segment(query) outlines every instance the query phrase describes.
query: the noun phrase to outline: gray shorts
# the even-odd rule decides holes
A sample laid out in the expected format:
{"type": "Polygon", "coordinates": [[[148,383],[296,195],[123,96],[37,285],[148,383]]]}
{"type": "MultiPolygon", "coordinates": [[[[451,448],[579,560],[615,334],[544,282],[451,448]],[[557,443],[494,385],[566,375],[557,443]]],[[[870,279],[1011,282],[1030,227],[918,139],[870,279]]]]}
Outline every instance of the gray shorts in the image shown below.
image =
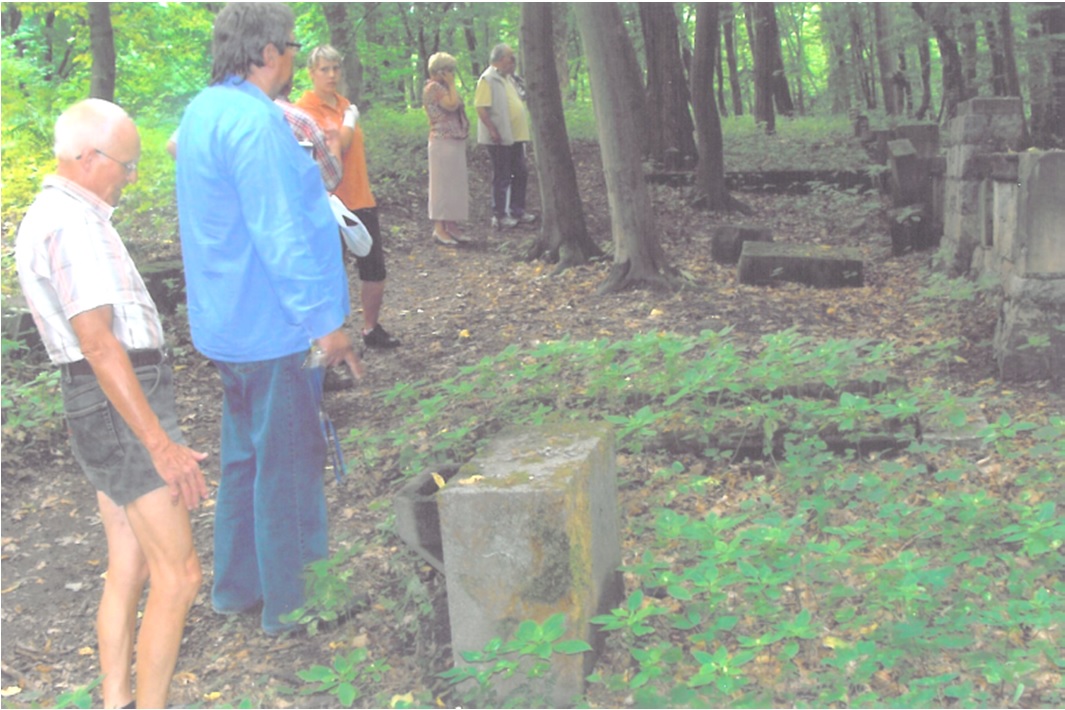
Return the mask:
{"type": "MultiPolygon", "coordinates": [[[[141,496],[165,485],[155,468],[148,453],[104,394],[94,375],[64,375],[61,379],[64,406],[73,453],[91,483],[119,506],[125,506],[141,496]]],[[[178,426],[171,366],[164,361],[162,364],[137,367],[135,373],[152,409],[170,438],[180,444],[186,443],[178,426]]]]}

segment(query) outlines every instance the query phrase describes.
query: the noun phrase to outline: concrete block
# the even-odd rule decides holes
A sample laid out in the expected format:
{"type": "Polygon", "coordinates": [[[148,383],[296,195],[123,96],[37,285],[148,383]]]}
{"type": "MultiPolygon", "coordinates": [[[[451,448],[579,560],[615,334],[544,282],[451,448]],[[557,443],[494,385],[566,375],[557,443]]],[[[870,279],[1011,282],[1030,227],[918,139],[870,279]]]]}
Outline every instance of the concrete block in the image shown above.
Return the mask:
{"type": "Polygon", "coordinates": [[[738,278],[741,284],[765,285],[783,281],[797,282],[820,288],[863,286],[863,263],[859,254],[853,249],[813,245],[747,242],[743,246],[738,268],[738,278]]]}
{"type": "Polygon", "coordinates": [[[1004,279],[1004,296],[993,340],[993,349],[1002,380],[1009,381],[1052,380],[1060,387],[1065,383],[1065,282],[1065,275],[1058,277],[1034,275],[1025,278],[1015,277],[1004,279]]]}
{"type": "Polygon", "coordinates": [[[911,205],[921,201],[927,193],[930,176],[924,160],[920,159],[912,143],[906,138],[888,142],[889,159],[888,164],[890,172],[889,187],[893,206],[900,207],[911,205]]]}
{"type": "MultiPolygon", "coordinates": [[[[509,638],[524,619],[542,622],[558,612],[566,614],[567,638],[582,638],[594,645],[595,628],[588,622],[595,615],[608,612],[624,596],[619,570],[621,561],[613,430],[608,425],[572,423],[504,431],[492,440],[484,451],[464,466],[437,496],[447,583],[454,663],[466,666],[462,652],[482,649],[491,638],[509,638]]],[[[531,680],[520,670],[509,679],[492,685],[506,696],[526,698],[544,697],[551,707],[567,707],[584,689],[584,679],[594,665],[594,654],[552,656],[550,673],[531,680]]]]}
{"type": "Polygon", "coordinates": [[[1019,97],[974,97],[958,104],[956,116],[979,115],[1020,115],[1022,111],[1022,103],[1019,97]]]}
{"type": "Polygon", "coordinates": [[[1058,150],[1044,152],[1026,153],[1021,156],[1019,166],[1021,189],[1018,222],[1020,238],[1025,242],[1024,272],[1028,274],[1065,275],[1065,151],[1058,150]]]}
{"type": "Polygon", "coordinates": [[[939,126],[934,123],[901,124],[895,128],[895,134],[898,139],[905,139],[910,141],[920,158],[933,158],[939,155],[940,139],[939,126]]]}
{"type": "Polygon", "coordinates": [[[744,242],[751,241],[772,242],[772,231],[766,227],[743,225],[723,225],[716,228],[712,234],[711,257],[716,263],[731,264],[736,264],[739,260],[744,242]]]}

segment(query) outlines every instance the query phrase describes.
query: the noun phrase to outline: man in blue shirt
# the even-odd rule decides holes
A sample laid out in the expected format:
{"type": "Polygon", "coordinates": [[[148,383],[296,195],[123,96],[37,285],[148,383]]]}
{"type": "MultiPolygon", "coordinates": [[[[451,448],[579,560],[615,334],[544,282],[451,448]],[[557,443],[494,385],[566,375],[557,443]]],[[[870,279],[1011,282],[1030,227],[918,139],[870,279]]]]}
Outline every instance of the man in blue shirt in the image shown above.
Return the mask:
{"type": "Polygon", "coordinates": [[[358,378],[364,368],[342,328],[351,306],[337,229],[318,167],[293,138],[282,111],[273,101],[291,78],[298,44],[293,41],[294,15],[284,4],[232,3],[220,12],[214,25],[212,84],[194,99],[183,115],[177,164],[178,205],[191,334],[195,347],[217,365],[224,387],[220,481],[215,512],[213,606],[220,614],[241,613],[262,605],[262,628],[271,636],[295,627],[280,618],[304,604],[303,566],[328,554],[323,474],[326,450],[318,414],[321,395],[320,373],[302,366],[311,348],[326,367],[345,362],[358,378]]]}

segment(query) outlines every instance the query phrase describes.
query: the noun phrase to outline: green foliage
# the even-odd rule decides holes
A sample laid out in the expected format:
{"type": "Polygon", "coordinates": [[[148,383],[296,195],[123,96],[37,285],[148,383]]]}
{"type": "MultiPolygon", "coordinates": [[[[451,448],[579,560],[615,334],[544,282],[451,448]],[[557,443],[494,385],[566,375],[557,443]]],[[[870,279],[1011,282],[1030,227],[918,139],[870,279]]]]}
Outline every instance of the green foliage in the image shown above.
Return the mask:
{"type": "Polygon", "coordinates": [[[529,679],[539,678],[549,671],[551,659],[555,654],[570,655],[582,653],[592,650],[590,645],[580,639],[563,639],[566,630],[564,613],[556,613],[541,624],[531,620],[522,621],[510,639],[504,642],[499,636],[487,642],[482,651],[463,652],[464,659],[469,665],[457,666],[439,675],[455,686],[465,687],[465,703],[475,703],[475,707],[528,707],[530,703],[545,707],[546,697],[525,695],[529,688],[521,688],[502,699],[493,689],[492,680],[511,678],[522,671],[529,679]]]}
{"type": "Polygon", "coordinates": [[[103,676],[98,676],[94,681],[87,685],[79,687],[74,690],[58,695],[55,700],[55,708],[90,708],[94,706],[93,697],[93,690],[102,683],[103,676]]]}
{"type": "Polygon", "coordinates": [[[16,352],[25,349],[24,343],[3,338],[0,353],[4,361],[2,372],[3,387],[0,402],[2,409],[2,431],[5,444],[26,444],[47,440],[59,432],[62,419],[62,399],[60,389],[60,373],[50,366],[44,369],[30,361],[22,361],[16,352]]]}
{"type": "Polygon", "coordinates": [[[304,571],[305,581],[305,601],[303,606],[281,617],[282,621],[286,623],[294,622],[305,626],[309,636],[316,636],[320,624],[335,622],[350,612],[358,597],[349,582],[355,571],[352,560],[361,551],[361,547],[353,545],[339,550],[331,557],[309,563],[304,571]]]}
{"type": "Polygon", "coordinates": [[[309,669],[298,671],[297,675],[309,685],[299,692],[302,696],[320,693],[329,693],[335,696],[342,707],[352,707],[357,699],[362,696],[366,687],[381,683],[385,675],[391,668],[387,663],[380,663],[371,659],[368,649],[356,648],[348,654],[335,656],[332,666],[316,665],[309,669]]]}

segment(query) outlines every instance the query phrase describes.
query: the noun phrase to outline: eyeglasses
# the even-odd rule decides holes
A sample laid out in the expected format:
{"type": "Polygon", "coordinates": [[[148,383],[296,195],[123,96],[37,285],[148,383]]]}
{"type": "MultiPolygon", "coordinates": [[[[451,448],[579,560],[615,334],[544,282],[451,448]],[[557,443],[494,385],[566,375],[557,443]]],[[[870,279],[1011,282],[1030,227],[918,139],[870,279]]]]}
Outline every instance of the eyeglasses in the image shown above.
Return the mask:
{"type": "Polygon", "coordinates": [[[138,170],[138,161],[136,160],[125,162],[119,160],[97,148],[94,152],[107,158],[121,165],[125,170],[127,174],[131,174],[138,170]]]}
{"type": "Polygon", "coordinates": [[[284,43],[286,48],[290,47],[294,48],[298,53],[302,48],[302,43],[292,41],[288,41],[284,43]]]}

